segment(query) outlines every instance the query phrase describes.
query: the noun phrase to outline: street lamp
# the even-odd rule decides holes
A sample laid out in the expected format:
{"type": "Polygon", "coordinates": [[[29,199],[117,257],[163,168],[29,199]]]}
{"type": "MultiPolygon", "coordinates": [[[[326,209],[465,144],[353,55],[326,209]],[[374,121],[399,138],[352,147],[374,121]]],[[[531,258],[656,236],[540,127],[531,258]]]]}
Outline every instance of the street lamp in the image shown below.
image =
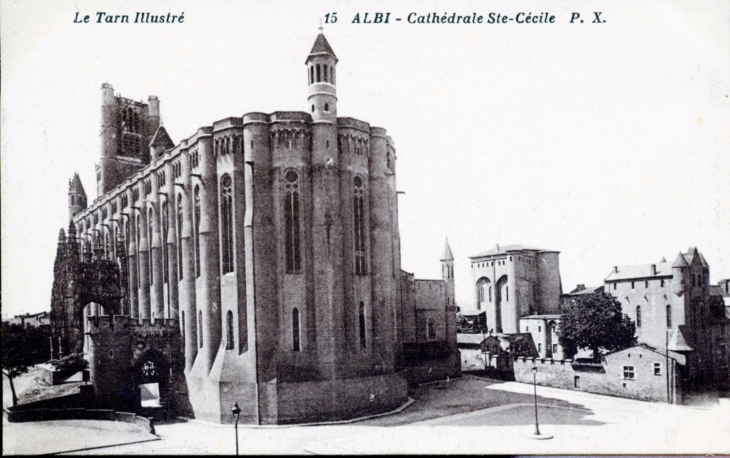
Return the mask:
{"type": "Polygon", "coordinates": [[[532,366],[531,370],[533,374],[534,397],[535,417],[535,433],[533,433],[537,436],[540,436],[538,417],[537,401],[536,386],[536,375],[537,371],[538,371],[536,366],[532,366]]]}
{"type": "Polygon", "coordinates": [[[236,450],[236,456],[240,455],[239,454],[238,439],[237,427],[241,410],[237,402],[234,402],[234,404],[231,410],[235,418],[235,424],[234,428],[235,428],[236,450]]]}

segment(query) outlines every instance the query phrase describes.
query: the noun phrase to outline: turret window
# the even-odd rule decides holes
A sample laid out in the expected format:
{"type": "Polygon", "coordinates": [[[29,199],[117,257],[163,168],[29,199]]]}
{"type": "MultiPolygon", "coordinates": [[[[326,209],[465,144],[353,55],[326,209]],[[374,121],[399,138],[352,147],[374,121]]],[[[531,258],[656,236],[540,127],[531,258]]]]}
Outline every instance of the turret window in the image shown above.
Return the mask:
{"type": "Polygon", "coordinates": [[[318,63],[316,66],[316,82],[320,82],[321,80],[321,73],[320,66],[318,63]]]}
{"type": "Polygon", "coordinates": [[[636,308],[636,325],[637,327],[641,327],[642,326],[641,317],[641,308],[642,307],[638,306],[636,308]]]}
{"type": "Polygon", "coordinates": [[[288,170],[285,175],[285,200],[284,204],[285,224],[285,241],[286,267],[287,273],[297,273],[301,270],[300,247],[299,196],[299,175],[293,170],[288,170]]]}
{"type": "Polygon", "coordinates": [[[334,70],[334,66],[331,66],[330,69],[330,80],[331,84],[335,85],[334,70]]]}
{"type": "Polygon", "coordinates": [[[203,317],[202,310],[200,310],[198,316],[198,333],[199,347],[202,348],[204,344],[203,335],[203,317]]]}
{"type": "Polygon", "coordinates": [[[328,78],[327,65],[323,65],[323,80],[324,82],[328,82],[328,78]]]}
{"type": "Polygon", "coordinates": [[[365,245],[365,233],[364,196],[363,181],[361,177],[357,176],[354,179],[354,194],[353,203],[354,225],[354,237],[355,271],[356,275],[365,275],[367,272],[366,266],[365,245]]]}
{"type": "Polygon", "coordinates": [[[222,268],[223,274],[233,272],[234,268],[233,212],[232,180],[227,173],[221,179],[221,238],[222,260],[222,268]]]}
{"type": "Polygon", "coordinates": [[[324,110],[325,112],[329,112],[329,104],[327,103],[325,103],[324,110]]]}

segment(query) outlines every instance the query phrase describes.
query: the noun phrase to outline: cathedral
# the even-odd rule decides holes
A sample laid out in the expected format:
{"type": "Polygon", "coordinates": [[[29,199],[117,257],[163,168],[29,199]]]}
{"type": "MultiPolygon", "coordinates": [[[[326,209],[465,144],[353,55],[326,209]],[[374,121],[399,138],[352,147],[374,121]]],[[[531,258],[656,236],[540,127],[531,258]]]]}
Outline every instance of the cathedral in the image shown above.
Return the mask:
{"type": "Polygon", "coordinates": [[[146,104],[119,96],[107,82],[101,88],[101,152],[96,169],[98,198],[89,204],[78,174],[69,182],[69,230],[60,234],[52,298],[53,349],[56,356],[84,350],[90,363],[91,380],[97,399],[125,408],[137,405],[152,390],[159,405],[180,414],[214,422],[232,423],[231,407],[238,402],[241,422],[260,424],[293,423],[350,418],[393,409],[406,402],[408,381],[460,376],[454,299],[453,256],[442,256],[442,280],[415,280],[401,268],[396,179],[396,149],[386,130],[356,119],[337,117],[337,57],[321,31],[305,61],[308,86],[307,111],[252,112],[216,121],[175,144],[160,121],[160,99],[151,95],[146,104]]]}

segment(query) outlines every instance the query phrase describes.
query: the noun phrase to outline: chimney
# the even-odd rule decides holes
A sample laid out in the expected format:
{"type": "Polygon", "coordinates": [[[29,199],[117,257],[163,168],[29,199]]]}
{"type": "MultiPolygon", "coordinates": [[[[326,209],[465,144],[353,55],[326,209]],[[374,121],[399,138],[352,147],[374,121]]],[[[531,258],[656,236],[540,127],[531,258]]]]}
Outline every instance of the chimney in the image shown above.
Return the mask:
{"type": "Polygon", "coordinates": [[[618,267],[616,266],[614,266],[613,271],[614,273],[618,273],[618,267]]]}
{"type": "Polygon", "coordinates": [[[656,264],[652,264],[651,267],[651,273],[652,275],[656,275],[657,271],[656,270],[656,264]]]}
{"type": "Polygon", "coordinates": [[[496,244],[496,250],[499,251],[499,244],[496,244]]]}
{"type": "Polygon", "coordinates": [[[578,284],[576,288],[576,292],[582,291],[586,289],[585,284],[578,284]]]}

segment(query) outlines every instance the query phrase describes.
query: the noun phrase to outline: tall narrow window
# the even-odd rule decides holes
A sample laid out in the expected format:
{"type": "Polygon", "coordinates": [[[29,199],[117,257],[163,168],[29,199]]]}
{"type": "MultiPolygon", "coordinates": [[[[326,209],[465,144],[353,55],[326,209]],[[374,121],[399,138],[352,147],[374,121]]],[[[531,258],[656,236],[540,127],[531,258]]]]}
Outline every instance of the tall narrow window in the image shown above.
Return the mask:
{"type": "Polygon", "coordinates": [[[181,333],[183,349],[184,350],[186,344],[185,337],[186,339],[185,328],[185,312],[181,310],[181,333]]]}
{"type": "Polygon", "coordinates": [[[153,271],[153,266],[152,245],[154,229],[153,223],[154,217],[154,213],[152,207],[148,211],[147,237],[148,253],[148,274],[149,284],[152,285],[154,280],[153,271]]]}
{"type": "Polygon", "coordinates": [[[203,316],[202,311],[199,311],[198,318],[198,333],[199,347],[202,348],[204,344],[203,335],[203,316]]]}
{"type": "Polygon", "coordinates": [[[227,331],[226,350],[230,350],[234,349],[234,328],[233,313],[229,310],[226,315],[227,331]]]}
{"type": "Polygon", "coordinates": [[[366,333],[365,309],[364,302],[361,301],[359,304],[359,326],[360,344],[361,348],[367,348],[366,333]]]}
{"type": "Polygon", "coordinates": [[[432,340],[436,338],[435,324],[433,318],[429,318],[427,327],[428,333],[428,339],[432,340]]]}
{"type": "Polygon", "coordinates": [[[320,66],[318,63],[316,66],[316,81],[319,82],[321,81],[321,75],[320,70],[321,72],[320,66]]]}
{"type": "Polygon", "coordinates": [[[292,350],[298,353],[301,349],[300,342],[300,318],[298,309],[294,308],[292,312],[292,350]]]}
{"type": "Polygon", "coordinates": [[[194,191],[194,240],[195,262],[195,271],[196,277],[200,277],[200,250],[199,229],[201,213],[200,210],[200,190],[199,185],[196,185],[194,191]]]}
{"type": "Polygon", "coordinates": [[[140,239],[141,229],[142,231],[141,222],[141,216],[137,214],[136,219],[136,231],[135,238],[136,236],[137,258],[137,284],[138,288],[141,288],[141,272],[140,239]]]}
{"type": "Polygon", "coordinates": [[[229,175],[225,174],[221,179],[221,234],[222,256],[222,266],[223,274],[233,272],[234,268],[233,239],[233,208],[232,181],[229,175]]]}
{"type": "Polygon", "coordinates": [[[353,203],[354,223],[354,229],[355,273],[358,275],[366,275],[365,238],[364,205],[364,198],[363,181],[358,175],[354,179],[354,199],[353,203]]]}
{"type": "Polygon", "coordinates": [[[335,84],[334,71],[334,66],[331,66],[330,69],[330,83],[334,85],[335,84]]]}
{"type": "Polygon", "coordinates": [[[490,285],[489,290],[489,302],[492,302],[492,288],[490,285]]]}
{"type": "Polygon", "coordinates": [[[668,329],[671,329],[672,325],[671,305],[667,305],[666,308],[666,324],[668,329]]]}
{"type": "Polygon", "coordinates": [[[182,242],[183,209],[182,202],[182,196],[183,195],[179,194],[177,200],[177,223],[176,227],[177,241],[177,259],[178,281],[181,281],[183,278],[183,272],[182,259],[183,255],[182,242]]]}
{"type": "Polygon", "coordinates": [[[506,295],[506,301],[509,301],[509,287],[505,287],[506,295]]]}
{"type": "Polygon", "coordinates": [[[285,216],[285,237],[286,265],[287,273],[295,273],[299,272],[301,268],[300,249],[299,197],[299,178],[297,172],[290,170],[285,174],[285,206],[284,210],[285,216]]]}
{"type": "Polygon", "coordinates": [[[167,240],[168,218],[168,214],[167,199],[162,203],[161,210],[161,242],[162,248],[163,266],[163,280],[165,284],[168,283],[168,253],[167,240]]]}
{"type": "Polygon", "coordinates": [[[326,64],[324,65],[323,66],[323,80],[324,82],[328,82],[328,68],[326,64]]]}
{"type": "Polygon", "coordinates": [[[637,327],[641,327],[641,308],[642,307],[638,306],[636,308],[636,325],[637,327]]]}

